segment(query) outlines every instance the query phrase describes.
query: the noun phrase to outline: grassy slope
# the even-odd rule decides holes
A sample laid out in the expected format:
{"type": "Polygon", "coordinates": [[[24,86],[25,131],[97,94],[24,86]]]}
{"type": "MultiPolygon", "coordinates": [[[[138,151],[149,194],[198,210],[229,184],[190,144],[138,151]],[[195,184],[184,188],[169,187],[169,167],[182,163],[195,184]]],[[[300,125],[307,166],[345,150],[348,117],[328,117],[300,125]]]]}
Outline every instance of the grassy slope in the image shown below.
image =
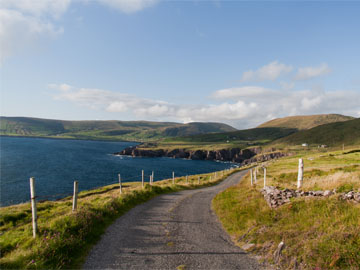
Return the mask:
{"type": "Polygon", "coordinates": [[[110,140],[126,140],[131,141],[135,140],[140,141],[144,140],[149,141],[156,140],[167,137],[199,134],[206,133],[232,131],[237,130],[230,126],[222,123],[193,123],[185,124],[166,122],[130,121],[72,121],[52,120],[35,118],[19,117],[0,117],[0,135],[21,136],[36,136],[62,138],[87,139],[110,140]]]}
{"type": "Polygon", "coordinates": [[[214,150],[234,148],[237,147],[244,148],[250,145],[261,145],[296,132],[296,129],[278,128],[257,128],[251,129],[230,132],[208,134],[204,134],[189,136],[168,138],[161,141],[156,144],[149,147],[142,147],[145,148],[151,148],[172,149],[181,148],[191,150],[195,150],[199,149],[206,150],[214,150]]]}
{"type": "MultiPolygon", "coordinates": [[[[336,195],[326,198],[310,199],[298,198],[292,199],[290,203],[273,210],[269,208],[259,190],[262,186],[262,175],[260,170],[258,186],[251,187],[249,173],[239,185],[230,188],[216,196],[213,202],[213,206],[223,225],[239,246],[248,243],[255,243],[252,251],[268,261],[273,263],[273,255],[280,241],[284,241],[286,246],[279,265],[281,269],[294,269],[295,259],[302,269],[360,269],[360,205],[338,200],[336,195]]],[[[339,191],[356,190],[360,188],[360,151],[342,151],[322,153],[313,151],[267,163],[267,185],[295,188],[296,183],[298,158],[303,156],[305,165],[304,182],[304,190],[320,190],[337,188],[339,191]]]]}
{"type": "Polygon", "coordinates": [[[276,127],[289,128],[293,128],[301,130],[308,129],[321,125],[330,123],[346,121],[354,119],[353,117],[336,114],[324,114],[320,115],[316,115],[298,116],[293,116],[275,119],[264,123],[257,127],[276,127]]]}
{"type": "Polygon", "coordinates": [[[339,146],[343,144],[348,145],[355,145],[360,143],[360,118],[356,118],[345,122],[340,122],[322,125],[308,130],[304,130],[278,140],[273,143],[275,145],[299,145],[303,143],[306,143],[314,145],[324,144],[330,146],[339,146]]]}
{"type": "Polygon", "coordinates": [[[1,234],[0,243],[1,254],[0,263],[0,269],[27,269],[70,269],[79,268],[91,247],[99,240],[101,235],[110,224],[117,218],[133,207],[150,199],[159,194],[213,185],[219,182],[233,172],[225,171],[223,176],[216,179],[212,174],[206,174],[190,176],[187,184],[184,178],[176,178],[176,185],[172,185],[172,180],[156,181],[153,186],[146,185],[145,189],[141,189],[141,182],[123,183],[123,194],[120,196],[118,185],[112,185],[97,189],[79,193],[78,206],[78,212],[71,212],[72,203],[70,197],[59,201],[50,201],[38,203],[38,226],[39,230],[37,239],[32,239],[31,218],[31,210],[30,203],[22,204],[0,208],[0,230],[1,234]],[[198,176],[200,176],[200,184],[198,184],[198,176]]]}

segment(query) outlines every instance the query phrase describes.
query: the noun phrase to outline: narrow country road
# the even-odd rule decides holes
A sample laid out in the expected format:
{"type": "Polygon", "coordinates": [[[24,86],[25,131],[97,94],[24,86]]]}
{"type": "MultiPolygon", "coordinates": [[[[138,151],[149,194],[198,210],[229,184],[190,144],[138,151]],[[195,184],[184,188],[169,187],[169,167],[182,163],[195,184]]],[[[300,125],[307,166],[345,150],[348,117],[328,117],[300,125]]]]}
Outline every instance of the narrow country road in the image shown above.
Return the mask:
{"type": "Polygon", "coordinates": [[[246,172],[240,172],[230,176],[226,180],[215,186],[196,190],[188,190],[159,196],[143,204],[136,207],[121,217],[111,225],[98,243],[91,251],[83,266],[84,269],[177,269],[224,269],[256,269],[260,268],[255,260],[247,256],[245,252],[231,242],[230,238],[224,231],[215,214],[211,209],[211,201],[216,194],[230,186],[237,183],[246,172]]]}

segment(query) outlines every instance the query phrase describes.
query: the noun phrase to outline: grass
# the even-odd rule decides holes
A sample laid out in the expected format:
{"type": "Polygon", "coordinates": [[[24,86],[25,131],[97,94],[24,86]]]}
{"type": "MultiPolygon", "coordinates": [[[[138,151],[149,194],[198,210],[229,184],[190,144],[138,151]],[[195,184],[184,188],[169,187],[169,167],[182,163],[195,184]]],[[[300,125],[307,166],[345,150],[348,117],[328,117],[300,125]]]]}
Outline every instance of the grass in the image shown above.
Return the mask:
{"type": "Polygon", "coordinates": [[[300,130],[309,129],[321,125],[337,122],[346,121],[354,119],[354,117],[347,116],[336,114],[322,114],[318,115],[308,115],[296,116],[292,116],[271,120],[262,124],[257,127],[276,127],[295,128],[300,130]]]}
{"type": "MultiPolygon", "coordinates": [[[[336,195],[326,198],[293,198],[291,202],[276,209],[270,209],[259,191],[262,186],[262,174],[259,178],[258,186],[251,187],[249,173],[238,186],[232,187],[217,195],[213,201],[213,206],[224,227],[232,237],[235,243],[240,246],[246,243],[254,243],[255,245],[251,251],[270,263],[274,263],[273,254],[280,242],[284,240],[286,247],[283,252],[280,262],[277,266],[282,269],[294,269],[296,263],[302,269],[360,269],[360,205],[351,202],[339,200],[336,195]]],[[[291,157],[269,162],[267,166],[268,185],[294,188],[296,183],[297,158],[301,157],[305,160],[304,190],[328,189],[337,188],[339,192],[360,188],[360,153],[355,151],[351,153],[340,151],[326,153],[304,153],[291,157]]]]}
{"type": "Polygon", "coordinates": [[[276,140],[271,144],[276,147],[283,145],[300,145],[303,143],[307,143],[310,145],[323,145],[323,144],[334,147],[335,146],[339,146],[343,144],[355,146],[360,144],[360,118],[355,119],[343,122],[338,122],[321,125],[307,130],[303,130],[295,133],[283,138],[276,140]]]}
{"type": "Polygon", "coordinates": [[[38,214],[38,235],[36,239],[32,237],[31,214],[30,203],[15,205],[1,208],[0,229],[1,234],[0,245],[1,254],[0,269],[68,269],[80,268],[90,248],[98,241],[105,230],[110,224],[133,207],[161,194],[187,189],[191,189],[213,185],[221,181],[229,175],[232,171],[224,171],[224,175],[215,179],[214,174],[206,174],[189,176],[187,184],[185,177],[176,178],[176,184],[172,185],[172,180],[157,181],[151,186],[146,184],[145,188],[141,188],[141,183],[123,183],[123,194],[120,195],[118,185],[112,185],[79,193],[78,206],[78,211],[72,212],[72,203],[70,197],[57,201],[45,201],[37,204],[38,214]],[[197,183],[200,176],[200,184],[197,183]]]}

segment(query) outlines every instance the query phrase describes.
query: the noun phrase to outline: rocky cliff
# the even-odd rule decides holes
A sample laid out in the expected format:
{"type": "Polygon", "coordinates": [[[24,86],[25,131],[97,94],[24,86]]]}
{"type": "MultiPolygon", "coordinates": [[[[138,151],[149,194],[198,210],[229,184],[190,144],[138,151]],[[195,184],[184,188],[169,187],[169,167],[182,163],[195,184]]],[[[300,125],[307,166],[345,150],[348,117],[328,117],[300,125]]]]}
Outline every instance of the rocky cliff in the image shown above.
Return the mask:
{"type": "Polygon", "coordinates": [[[178,149],[170,150],[156,149],[158,150],[143,149],[136,147],[129,147],[120,152],[114,153],[116,155],[126,155],[136,157],[161,157],[182,158],[196,160],[210,160],[227,161],[246,164],[253,162],[262,161],[268,160],[273,158],[277,158],[285,155],[284,153],[278,152],[266,153],[259,155],[262,152],[260,147],[245,149],[236,148],[217,150],[211,151],[213,150],[190,150],[178,149]]]}

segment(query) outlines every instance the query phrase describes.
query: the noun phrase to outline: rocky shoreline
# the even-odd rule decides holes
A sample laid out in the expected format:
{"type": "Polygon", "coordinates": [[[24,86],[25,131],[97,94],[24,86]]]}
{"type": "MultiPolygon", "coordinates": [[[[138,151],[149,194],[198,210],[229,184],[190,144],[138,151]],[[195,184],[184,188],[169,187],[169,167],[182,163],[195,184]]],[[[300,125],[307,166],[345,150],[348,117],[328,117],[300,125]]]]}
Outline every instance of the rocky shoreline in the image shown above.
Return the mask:
{"type": "Polygon", "coordinates": [[[249,164],[255,162],[261,162],[277,158],[289,155],[285,153],[278,151],[260,154],[263,150],[259,147],[250,148],[246,149],[234,148],[230,149],[214,150],[192,150],[178,149],[170,150],[158,149],[154,150],[148,149],[142,149],[137,146],[132,146],[134,147],[129,147],[120,152],[113,153],[116,155],[124,155],[136,157],[162,157],[179,158],[195,160],[202,160],[225,161],[239,163],[243,165],[249,164]]]}

